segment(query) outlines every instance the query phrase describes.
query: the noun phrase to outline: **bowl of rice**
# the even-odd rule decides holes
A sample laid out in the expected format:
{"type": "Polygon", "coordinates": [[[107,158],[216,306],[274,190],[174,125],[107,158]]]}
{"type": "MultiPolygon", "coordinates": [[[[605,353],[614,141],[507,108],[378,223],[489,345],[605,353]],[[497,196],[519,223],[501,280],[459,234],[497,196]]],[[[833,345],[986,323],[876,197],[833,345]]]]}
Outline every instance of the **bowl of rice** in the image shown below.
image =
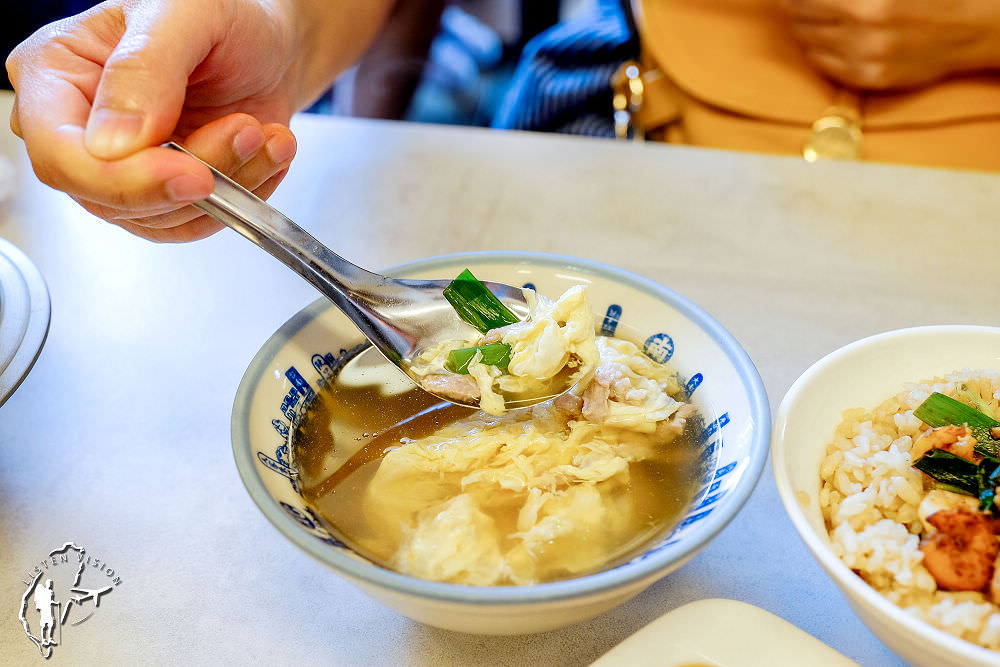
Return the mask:
{"type": "MultiPolygon", "coordinates": [[[[935,431],[913,413],[934,393],[944,394],[1000,418],[1000,328],[950,325],[911,328],[887,332],[854,342],[827,355],[807,369],[790,388],[781,403],[773,427],[771,449],[777,487],[786,510],[804,543],[872,632],[907,662],[916,665],[1000,665],[1000,608],[988,583],[975,590],[959,590],[940,578],[930,554],[944,536],[929,526],[935,494],[942,494],[942,485],[913,466],[935,431]]],[[[979,499],[965,497],[974,509],[979,499]]],[[[986,538],[995,549],[996,536],[986,538]]]]}
{"type": "MultiPolygon", "coordinates": [[[[316,300],[279,328],[253,359],[239,387],[231,419],[236,465],[254,502],[285,538],[381,603],[420,622],[456,631],[490,634],[541,632],[584,620],[624,602],[693,557],[737,514],[753,489],[767,459],[771,414],[760,377],[738,342],[705,311],[670,289],[624,270],[581,259],[539,253],[491,252],[458,254],[426,259],[388,270],[400,277],[455,277],[468,268],[480,279],[529,286],[554,298],[586,285],[597,336],[635,345],[629,367],[661,366],[676,374],[672,390],[682,400],[699,408],[704,419],[690,448],[678,453],[695,463],[692,492],[667,525],[598,566],[587,554],[614,532],[618,510],[633,502],[623,495],[602,501],[605,481],[637,488],[639,473],[618,454],[647,448],[639,430],[625,433],[628,441],[608,441],[629,419],[651,419],[648,409],[628,404],[656,394],[626,391],[608,415],[566,419],[553,412],[564,407],[541,405],[494,418],[475,413],[440,427],[424,423],[425,410],[399,420],[394,415],[400,373],[368,373],[378,386],[351,374],[365,353],[352,354],[364,340],[350,321],[326,300],[316,300]],[[367,425],[373,417],[389,419],[392,441],[377,458],[340,477],[383,431],[367,425]],[[478,419],[485,426],[513,426],[500,442],[492,443],[484,430],[467,429],[465,419],[478,419]],[[568,555],[554,576],[542,571],[542,552],[568,555]],[[400,532],[401,546],[387,555],[378,539],[400,532]],[[315,449],[302,437],[317,425],[315,443],[332,442],[332,449],[315,449]],[[348,402],[363,396],[351,411],[334,406],[332,391],[348,402]],[[483,453],[487,466],[470,472],[465,464],[483,453]],[[513,514],[486,515],[492,505],[514,506],[513,514]],[[564,425],[577,435],[549,446],[551,438],[564,435],[564,425]],[[371,482],[351,481],[373,464],[371,482]],[[420,423],[435,432],[418,436],[409,427],[420,423]],[[461,490],[454,498],[438,499],[447,487],[461,490]],[[357,434],[346,436],[350,422],[357,415],[357,434]],[[353,518],[378,528],[351,527],[353,518]],[[588,475],[595,485],[575,486],[588,475]],[[559,546],[567,535],[575,536],[565,549],[559,546]],[[565,455],[582,443],[587,451],[565,455]],[[361,501],[360,510],[351,512],[349,503],[361,501]]],[[[677,487],[659,481],[652,486],[674,496],[677,487]]],[[[638,517],[652,527],[660,509],[638,517]]]]}

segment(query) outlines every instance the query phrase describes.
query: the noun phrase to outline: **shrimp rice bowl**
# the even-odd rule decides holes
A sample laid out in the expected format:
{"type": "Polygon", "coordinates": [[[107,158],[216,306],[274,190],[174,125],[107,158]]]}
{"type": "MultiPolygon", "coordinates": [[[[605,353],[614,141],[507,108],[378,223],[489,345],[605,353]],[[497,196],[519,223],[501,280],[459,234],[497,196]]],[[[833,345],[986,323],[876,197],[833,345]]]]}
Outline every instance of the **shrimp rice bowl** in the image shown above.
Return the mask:
{"type": "Polygon", "coordinates": [[[954,635],[992,650],[1000,650],[1000,510],[994,500],[1000,480],[1000,371],[964,371],[910,386],[871,410],[860,408],[845,411],[821,465],[819,502],[834,553],[873,588],[911,614],[954,635]]]}

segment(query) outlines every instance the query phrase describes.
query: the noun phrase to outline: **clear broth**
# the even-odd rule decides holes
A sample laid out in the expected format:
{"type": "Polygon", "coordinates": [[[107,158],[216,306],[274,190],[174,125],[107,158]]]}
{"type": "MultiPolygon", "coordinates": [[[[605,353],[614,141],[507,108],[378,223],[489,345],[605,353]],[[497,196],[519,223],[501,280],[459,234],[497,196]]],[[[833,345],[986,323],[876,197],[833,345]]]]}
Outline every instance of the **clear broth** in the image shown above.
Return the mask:
{"type": "MultiPolygon", "coordinates": [[[[479,411],[444,402],[416,387],[371,347],[346,363],[338,374],[321,389],[297,426],[292,439],[292,457],[299,476],[301,493],[329,531],[361,554],[388,569],[397,545],[379,539],[365,520],[362,505],[366,489],[387,450],[400,446],[400,438],[416,439],[430,435],[447,425],[475,414],[479,411]]],[[[699,438],[704,429],[704,409],[696,417],[689,419],[683,435],[664,447],[656,457],[630,463],[628,491],[634,504],[628,539],[619,544],[599,569],[606,569],[636,556],[646,544],[675,527],[695,500],[706,474],[699,438]]],[[[504,508],[492,517],[503,534],[516,532],[517,508],[504,508]]],[[[580,572],[551,578],[558,579],[586,574],[580,572]]]]}

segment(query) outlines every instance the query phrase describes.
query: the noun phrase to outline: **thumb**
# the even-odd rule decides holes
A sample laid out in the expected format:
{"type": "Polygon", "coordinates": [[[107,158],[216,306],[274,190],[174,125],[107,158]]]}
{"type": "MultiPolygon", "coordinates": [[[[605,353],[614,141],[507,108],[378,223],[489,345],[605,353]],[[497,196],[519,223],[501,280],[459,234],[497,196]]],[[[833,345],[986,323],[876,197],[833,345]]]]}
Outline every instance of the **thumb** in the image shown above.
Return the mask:
{"type": "Polygon", "coordinates": [[[126,25],[122,37],[105,62],[88,120],[85,135],[85,146],[94,157],[107,160],[119,159],[142,149],[162,143],[172,135],[183,107],[189,75],[210,51],[210,42],[203,21],[200,31],[198,22],[188,20],[189,8],[193,3],[164,3],[160,9],[148,11],[145,15],[123,17],[126,25]]]}

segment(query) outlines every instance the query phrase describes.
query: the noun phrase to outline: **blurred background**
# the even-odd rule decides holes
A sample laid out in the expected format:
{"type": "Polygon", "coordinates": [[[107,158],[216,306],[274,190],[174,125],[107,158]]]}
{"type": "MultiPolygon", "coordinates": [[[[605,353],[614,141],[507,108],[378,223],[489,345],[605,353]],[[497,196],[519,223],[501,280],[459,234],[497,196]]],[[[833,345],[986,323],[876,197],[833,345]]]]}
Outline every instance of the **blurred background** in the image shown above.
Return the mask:
{"type": "MultiPolygon", "coordinates": [[[[367,117],[439,123],[489,126],[511,81],[520,53],[531,39],[557,23],[579,17],[600,0],[400,0],[400,5],[389,25],[362,60],[336,83],[309,111],[367,117]]],[[[8,3],[0,35],[4,55],[38,28],[57,19],[83,11],[98,3],[85,0],[33,0],[21,3],[8,3]]],[[[12,87],[4,72],[2,86],[12,87]]]]}

